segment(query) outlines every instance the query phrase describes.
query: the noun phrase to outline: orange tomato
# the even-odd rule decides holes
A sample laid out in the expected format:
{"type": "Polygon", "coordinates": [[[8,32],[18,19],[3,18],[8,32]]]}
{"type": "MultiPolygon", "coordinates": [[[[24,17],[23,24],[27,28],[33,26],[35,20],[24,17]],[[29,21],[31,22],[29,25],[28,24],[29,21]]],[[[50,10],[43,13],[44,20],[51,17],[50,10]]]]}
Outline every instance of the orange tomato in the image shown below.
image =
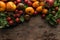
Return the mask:
{"type": "Polygon", "coordinates": [[[31,7],[27,7],[25,10],[26,13],[30,15],[32,15],[34,13],[34,9],[31,7]]]}
{"type": "Polygon", "coordinates": [[[36,8],[36,11],[41,12],[43,8],[43,6],[40,6],[36,8]]]}
{"type": "Polygon", "coordinates": [[[37,8],[39,5],[39,1],[36,1],[31,5],[35,8],[37,8]]]}
{"type": "Polygon", "coordinates": [[[40,6],[44,6],[46,4],[44,2],[40,2],[40,6]]]}
{"type": "Polygon", "coordinates": [[[48,10],[47,9],[43,9],[42,12],[43,14],[47,14],[48,12],[48,10]]]}
{"type": "Polygon", "coordinates": [[[30,0],[33,2],[38,1],[36,0],[30,0]]]}
{"type": "Polygon", "coordinates": [[[6,4],[4,2],[0,1],[0,11],[5,11],[6,7],[6,4]]]}

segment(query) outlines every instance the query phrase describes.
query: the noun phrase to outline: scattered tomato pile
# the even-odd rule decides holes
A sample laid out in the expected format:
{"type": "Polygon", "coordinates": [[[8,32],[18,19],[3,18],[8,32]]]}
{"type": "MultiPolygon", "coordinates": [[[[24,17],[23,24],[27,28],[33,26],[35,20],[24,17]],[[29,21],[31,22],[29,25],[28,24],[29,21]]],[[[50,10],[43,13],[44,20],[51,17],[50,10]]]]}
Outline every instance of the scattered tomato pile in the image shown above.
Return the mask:
{"type": "Polygon", "coordinates": [[[3,28],[11,26],[15,24],[23,22],[22,23],[25,21],[29,21],[32,16],[37,16],[38,15],[42,18],[46,20],[50,25],[54,26],[60,23],[60,0],[0,0],[0,28],[3,28]]]}

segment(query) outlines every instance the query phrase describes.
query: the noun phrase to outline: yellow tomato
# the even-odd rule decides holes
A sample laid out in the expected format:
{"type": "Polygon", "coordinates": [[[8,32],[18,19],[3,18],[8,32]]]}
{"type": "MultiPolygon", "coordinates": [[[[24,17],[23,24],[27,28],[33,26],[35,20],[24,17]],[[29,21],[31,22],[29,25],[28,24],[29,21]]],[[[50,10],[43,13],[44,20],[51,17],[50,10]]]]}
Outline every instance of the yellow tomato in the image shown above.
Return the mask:
{"type": "Polygon", "coordinates": [[[12,2],[8,2],[7,5],[7,11],[14,11],[16,9],[16,5],[12,2]]]}
{"type": "Polygon", "coordinates": [[[34,9],[31,7],[27,7],[25,10],[26,13],[30,15],[32,15],[34,13],[34,9]]]}

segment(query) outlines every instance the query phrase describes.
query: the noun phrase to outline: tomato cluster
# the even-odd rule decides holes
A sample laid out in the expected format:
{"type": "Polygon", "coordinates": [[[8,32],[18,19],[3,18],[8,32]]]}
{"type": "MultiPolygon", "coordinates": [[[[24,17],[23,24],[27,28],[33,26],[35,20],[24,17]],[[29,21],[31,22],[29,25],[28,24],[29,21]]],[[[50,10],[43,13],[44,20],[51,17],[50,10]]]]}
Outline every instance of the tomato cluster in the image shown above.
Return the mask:
{"type": "Polygon", "coordinates": [[[40,15],[42,18],[46,20],[49,24],[54,26],[58,24],[59,22],[60,24],[60,1],[58,0],[59,1],[55,0],[23,0],[25,1],[21,0],[1,0],[0,3],[0,21],[1,27],[0,28],[3,28],[8,25],[14,25],[16,23],[20,23],[25,21],[29,21],[32,16],[40,15]]]}

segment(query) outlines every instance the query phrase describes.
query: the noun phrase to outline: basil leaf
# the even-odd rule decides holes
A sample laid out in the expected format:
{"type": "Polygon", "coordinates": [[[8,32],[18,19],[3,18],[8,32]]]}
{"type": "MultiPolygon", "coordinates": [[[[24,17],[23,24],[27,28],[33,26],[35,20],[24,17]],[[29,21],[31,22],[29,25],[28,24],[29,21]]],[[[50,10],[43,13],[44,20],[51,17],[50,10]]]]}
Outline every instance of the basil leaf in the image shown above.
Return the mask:
{"type": "Polygon", "coordinates": [[[22,15],[20,18],[21,23],[22,22],[24,22],[24,17],[22,15]]]}

